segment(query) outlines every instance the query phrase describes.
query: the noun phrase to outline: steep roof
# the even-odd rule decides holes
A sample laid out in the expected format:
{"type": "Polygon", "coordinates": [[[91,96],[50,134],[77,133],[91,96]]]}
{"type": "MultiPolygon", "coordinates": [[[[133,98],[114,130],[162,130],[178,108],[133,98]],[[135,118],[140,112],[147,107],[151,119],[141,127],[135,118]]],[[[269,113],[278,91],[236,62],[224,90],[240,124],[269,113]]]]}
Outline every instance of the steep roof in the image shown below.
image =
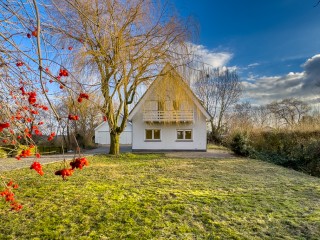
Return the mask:
{"type": "Polygon", "coordinates": [[[162,79],[162,76],[169,72],[174,75],[174,77],[180,81],[181,81],[182,85],[182,86],[186,91],[186,92],[200,111],[206,118],[206,119],[210,119],[211,117],[207,110],[204,107],[200,101],[193,92],[189,86],[183,79],[179,73],[169,64],[166,64],[159,75],[152,83],[143,95],[139,100],[138,102],[131,111],[128,118],[130,121],[138,111],[139,112],[140,108],[142,107],[144,102],[146,101],[157,85],[162,79]]]}

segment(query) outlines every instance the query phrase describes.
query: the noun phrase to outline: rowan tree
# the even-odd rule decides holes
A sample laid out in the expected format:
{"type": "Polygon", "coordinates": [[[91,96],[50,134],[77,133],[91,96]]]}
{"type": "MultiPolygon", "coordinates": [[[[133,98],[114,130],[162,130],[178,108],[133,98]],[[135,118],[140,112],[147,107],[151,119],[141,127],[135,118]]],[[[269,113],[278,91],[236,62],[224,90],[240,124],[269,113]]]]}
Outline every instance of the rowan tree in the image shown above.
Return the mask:
{"type": "MultiPolygon", "coordinates": [[[[46,136],[48,142],[53,140],[62,122],[67,122],[68,116],[60,116],[54,107],[54,103],[59,93],[64,91],[76,93],[69,83],[74,80],[66,67],[62,65],[65,53],[50,38],[42,21],[46,17],[39,13],[44,9],[38,1],[23,1],[5,0],[0,2],[0,114],[0,151],[13,155],[18,161],[28,157],[34,158],[34,163],[29,167],[42,175],[44,174],[41,163],[41,156],[36,147],[35,136],[46,136]],[[55,119],[55,124],[49,129],[48,119],[55,119]],[[56,56],[60,56],[60,61],[56,60],[56,56]],[[55,85],[50,88],[50,84],[55,85]]],[[[4,189],[0,193],[10,205],[12,210],[20,210],[22,206],[15,200],[14,189],[19,188],[17,184],[1,173],[2,185],[4,189]]],[[[79,157],[75,157],[70,167],[65,163],[65,169],[57,170],[56,175],[61,175],[64,179],[72,174],[74,170],[88,164],[78,151],[79,157]]],[[[76,92],[77,96],[86,99],[90,98],[86,92],[76,92]]]]}

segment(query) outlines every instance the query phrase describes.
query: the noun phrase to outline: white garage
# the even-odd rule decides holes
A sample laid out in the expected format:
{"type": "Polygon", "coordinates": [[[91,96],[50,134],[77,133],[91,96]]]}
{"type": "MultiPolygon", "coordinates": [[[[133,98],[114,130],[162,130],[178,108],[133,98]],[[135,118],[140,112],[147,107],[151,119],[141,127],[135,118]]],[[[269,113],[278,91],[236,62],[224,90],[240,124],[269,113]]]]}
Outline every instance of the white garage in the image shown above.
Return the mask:
{"type": "MultiPolygon", "coordinates": [[[[100,144],[106,145],[110,145],[110,134],[108,122],[102,122],[100,125],[95,128],[95,143],[100,144]]],[[[127,125],[124,131],[121,133],[120,138],[120,144],[125,145],[131,145],[132,143],[132,124],[129,122],[127,122],[127,125]]]]}

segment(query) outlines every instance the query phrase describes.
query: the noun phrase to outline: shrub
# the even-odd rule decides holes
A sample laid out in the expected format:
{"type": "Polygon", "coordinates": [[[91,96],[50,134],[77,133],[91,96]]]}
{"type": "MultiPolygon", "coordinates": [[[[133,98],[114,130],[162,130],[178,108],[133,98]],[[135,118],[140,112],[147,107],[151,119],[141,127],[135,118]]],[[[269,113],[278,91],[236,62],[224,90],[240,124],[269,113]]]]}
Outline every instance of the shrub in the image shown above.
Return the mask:
{"type": "Polygon", "coordinates": [[[307,145],[304,149],[302,157],[301,157],[299,166],[303,172],[305,172],[314,176],[320,176],[320,142],[319,140],[317,141],[313,141],[307,145]]]}
{"type": "Polygon", "coordinates": [[[7,158],[8,156],[7,152],[1,147],[0,148],[0,158],[7,158]]]}
{"type": "MultiPolygon", "coordinates": [[[[0,150],[4,151],[6,153],[7,157],[14,157],[20,154],[21,154],[22,150],[25,150],[30,148],[29,146],[25,145],[20,145],[16,146],[12,145],[5,145],[1,147],[0,150]]],[[[36,147],[30,149],[32,154],[35,154],[36,152],[36,147]]]]}
{"type": "Polygon", "coordinates": [[[253,153],[253,150],[251,146],[250,147],[250,142],[247,134],[238,132],[238,133],[235,134],[232,139],[230,145],[231,150],[238,155],[243,156],[249,156],[252,151],[253,153]]]}
{"type": "Polygon", "coordinates": [[[12,156],[15,156],[21,154],[22,151],[28,149],[32,150],[31,151],[32,154],[34,155],[36,152],[36,147],[34,147],[30,149],[30,148],[29,146],[23,145],[19,145],[17,149],[16,149],[12,152],[12,156]]]}
{"type": "Polygon", "coordinates": [[[243,133],[239,131],[234,134],[230,134],[226,139],[227,143],[236,154],[243,156],[247,156],[290,168],[315,176],[320,176],[320,131],[311,131],[307,132],[285,129],[266,131],[257,130],[243,133]]]}

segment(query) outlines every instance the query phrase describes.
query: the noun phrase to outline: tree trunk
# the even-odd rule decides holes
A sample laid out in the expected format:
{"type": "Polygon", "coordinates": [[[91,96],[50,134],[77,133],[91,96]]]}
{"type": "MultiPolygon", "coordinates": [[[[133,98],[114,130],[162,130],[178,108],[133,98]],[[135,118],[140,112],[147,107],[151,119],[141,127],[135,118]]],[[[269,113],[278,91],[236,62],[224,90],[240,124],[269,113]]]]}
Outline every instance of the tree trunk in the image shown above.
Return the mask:
{"type": "Polygon", "coordinates": [[[110,132],[110,147],[109,154],[116,155],[118,155],[120,152],[120,134],[118,133],[114,133],[110,132]]]}

